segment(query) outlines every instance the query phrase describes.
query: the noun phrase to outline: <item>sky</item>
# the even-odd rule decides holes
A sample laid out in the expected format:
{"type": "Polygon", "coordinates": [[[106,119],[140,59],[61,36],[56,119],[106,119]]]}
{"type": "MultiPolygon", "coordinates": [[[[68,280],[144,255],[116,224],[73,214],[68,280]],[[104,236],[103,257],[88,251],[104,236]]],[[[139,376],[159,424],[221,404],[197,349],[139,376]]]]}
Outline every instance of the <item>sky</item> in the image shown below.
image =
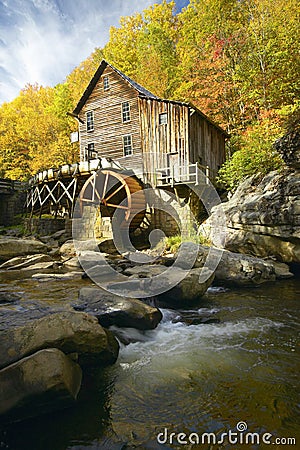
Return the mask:
{"type": "MultiPolygon", "coordinates": [[[[66,77],[77,65],[91,54],[95,47],[103,47],[109,39],[109,26],[118,26],[120,17],[140,12],[154,3],[161,3],[161,0],[22,0],[0,0],[0,103],[13,100],[27,83],[37,83],[44,86],[53,86],[63,81],[66,77]]],[[[178,11],[187,4],[189,0],[175,0],[178,11]]]]}

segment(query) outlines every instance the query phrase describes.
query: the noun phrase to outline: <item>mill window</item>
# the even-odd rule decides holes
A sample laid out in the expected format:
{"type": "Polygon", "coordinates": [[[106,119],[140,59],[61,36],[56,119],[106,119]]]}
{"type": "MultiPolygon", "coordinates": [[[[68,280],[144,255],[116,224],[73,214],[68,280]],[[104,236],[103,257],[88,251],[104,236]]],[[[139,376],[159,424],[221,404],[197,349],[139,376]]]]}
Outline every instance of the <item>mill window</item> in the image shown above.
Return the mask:
{"type": "Polygon", "coordinates": [[[122,119],[123,123],[131,120],[130,115],[130,105],[128,101],[122,103],[122,119]]]}
{"type": "Polygon", "coordinates": [[[94,129],[94,112],[92,111],[88,111],[86,114],[86,123],[87,131],[93,131],[94,129]]]}
{"type": "Polygon", "coordinates": [[[104,91],[109,90],[110,87],[109,82],[109,78],[108,76],[104,76],[103,79],[103,87],[104,91]]]}
{"type": "Polygon", "coordinates": [[[132,155],[133,151],[132,146],[132,136],[130,135],[124,135],[123,138],[123,150],[124,156],[128,156],[132,155]]]}
{"type": "Polygon", "coordinates": [[[89,143],[87,147],[87,158],[88,160],[97,158],[97,151],[96,153],[94,143],[89,143]]]}
{"type": "Polygon", "coordinates": [[[167,113],[162,113],[160,114],[159,115],[159,125],[167,124],[168,120],[167,121],[168,117],[167,119],[167,113]]]}

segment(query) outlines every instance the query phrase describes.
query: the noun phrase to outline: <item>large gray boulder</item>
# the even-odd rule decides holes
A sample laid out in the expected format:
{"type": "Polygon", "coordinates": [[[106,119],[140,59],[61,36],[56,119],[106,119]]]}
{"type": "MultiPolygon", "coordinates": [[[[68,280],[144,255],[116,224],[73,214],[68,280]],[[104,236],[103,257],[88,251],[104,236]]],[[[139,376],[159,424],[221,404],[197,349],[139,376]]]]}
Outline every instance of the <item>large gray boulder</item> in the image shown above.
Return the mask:
{"type": "MultiPolygon", "coordinates": [[[[175,284],[178,279],[182,280],[170,289],[166,289],[166,291],[159,296],[172,306],[179,307],[183,307],[198,300],[202,297],[213,282],[215,277],[215,273],[207,268],[195,268],[188,270],[178,268],[174,268],[171,272],[172,273],[165,278],[165,285],[167,288],[167,283],[175,284]]],[[[156,288],[157,281],[154,277],[151,281],[152,288],[156,288]]],[[[164,283],[163,279],[160,283],[164,283]]]]}
{"type": "Polygon", "coordinates": [[[208,232],[213,243],[218,242],[219,236],[214,225],[219,223],[224,212],[227,220],[226,238],[223,243],[224,247],[230,251],[243,253],[261,257],[274,257],[279,261],[289,263],[300,263],[300,170],[287,170],[279,172],[271,172],[260,181],[257,176],[250,177],[243,182],[229,201],[214,208],[212,214],[203,228],[208,232]]]}
{"type": "Polygon", "coordinates": [[[12,420],[18,420],[37,415],[68,407],[74,404],[81,386],[82,372],[80,366],[58,349],[54,348],[39,351],[1,370],[0,371],[0,415],[1,419],[12,420]]]}
{"type": "Polygon", "coordinates": [[[124,273],[131,276],[127,284],[132,285],[133,290],[138,282],[140,284],[136,288],[136,292],[144,290],[149,297],[159,295],[159,298],[164,298],[167,302],[176,306],[183,306],[188,303],[199,299],[207,290],[214,280],[214,270],[207,268],[198,267],[190,268],[190,257],[183,268],[175,264],[173,267],[166,267],[163,265],[141,265],[126,269],[124,273]]]}
{"type": "Polygon", "coordinates": [[[94,240],[86,240],[80,241],[72,239],[71,239],[67,241],[60,247],[59,251],[62,257],[65,258],[69,258],[74,257],[82,253],[83,252],[98,252],[99,254],[99,250],[97,244],[94,240]]]}
{"type": "Polygon", "coordinates": [[[285,279],[293,277],[293,275],[286,264],[277,262],[272,260],[267,260],[239,253],[236,253],[212,247],[204,246],[192,243],[184,243],[184,254],[179,263],[184,268],[188,267],[192,256],[196,253],[197,257],[193,267],[202,267],[206,266],[211,270],[215,271],[215,280],[223,284],[227,284],[239,286],[254,286],[269,282],[275,281],[275,279],[285,279]]]}
{"type": "Polygon", "coordinates": [[[47,253],[47,245],[46,245],[39,241],[31,239],[2,238],[0,238],[0,261],[5,261],[15,257],[20,256],[34,254],[47,253]]]}
{"type": "Polygon", "coordinates": [[[109,331],[103,329],[99,324],[96,318],[88,314],[80,312],[62,312],[52,314],[33,321],[21,326],[4,330],[0,332],[0,368],[5,367],[39,350],[47,348],[57,348],[67,354],[74,353],[78,353],[78,361],[81,366],[97,366],[111,364],[115,362],[118,355],[119,347],[117,342],[109,331]]]}
{"type": "Polygon", "coordinates": [[[129,327],[143,330],[154,329],[162,319],[162,314],[159,309],[148,305],[139,300],[131,298],[126,298],[112,294],[102,289],[94,288],[83,288],[80,290],[78,303],[74,305],[75,309],[83,310],[97,317],[100,324],[105,327],[113,325],[121,327],[129,327]]]}

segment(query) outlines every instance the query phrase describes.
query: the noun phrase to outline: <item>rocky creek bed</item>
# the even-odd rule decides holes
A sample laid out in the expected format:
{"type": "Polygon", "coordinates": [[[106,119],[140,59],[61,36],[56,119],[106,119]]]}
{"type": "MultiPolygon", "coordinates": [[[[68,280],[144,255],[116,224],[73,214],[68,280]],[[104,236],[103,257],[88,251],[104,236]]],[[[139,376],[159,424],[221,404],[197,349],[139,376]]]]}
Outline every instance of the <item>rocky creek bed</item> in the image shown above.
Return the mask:
{"type": "MultiPolygon", "coordinates": [[[[212,432],[219,433],[234,427],[241,419],[257,433],[267,429],[272,435],[293,438],[299,428],[299,413],[297,399],[299,382],[296,378],[299,350],[295,337],[300,328],[296,305],[299,295],[299,169],[292,165],[281,173],[272,173],[260,181],[253,177],[243,183],[230,201],[222,206],[228,223],[223,250],[184,242],[176,255],[165,254],[146,264],[145,255],[116,255],[110,242],[98,245],[94,242],[72,242],[62,230],[50,236],[21,238],[12,235],[0,237],[0,446],[12,450],[41,449],[57,450],[71,448],[145,449],[162,448],[156,438],[158,433],[212,432]],[[58,427],[65,416],[68,423],[57,434],[51,426],[58,427]],[[36,434],[36,420],[43,431],[36,434]]],[[[210,233],[212,242],[218,241],[218,227],[220,207],[216,207],[202,230],[210,233]]],[[[165,441],[167,448],[182,448],[178,444],[165,441]]]]}
{"type": "MultiPolygon", "coordinates": [[[[93,243],[85,242],[78,259],[72,239],[62,243],[65,234],[59,232],[42,240],[7,238],[0,239],[1,258],[6,260],[0,265],[2,284],[0,291],[0,341],[1,345],[0,366],[0,415],[2,422],[19,421],[33,416],[74,405],[81,387],[83,374],[88,367],[104,367],[115,363],[118,357],[120,344],[129,344],[133,340],[123,332],[128,328],[142,331],[155,329],[163,318],[161,308],[185,308],[198,302],[213,282],[233,286],[250,287],[294,277],[286,264],[225,251],[219,255],[220,262],[217,268],[206,264],[210,248],[190,243],[182,243],[183,257],[168,255],[156,259],[154,264],[137,264],[121,256],[104,254],[93,248],[93,243]],[[58,302],[53,302],[52,297],[57,285],[62,284],[67,290],[71,282],[83,282],[84,277],[88,286],[83,287],[65,302],[61,297],[58,302]],[[35,293],[31,297],[15,287],[24,284],[34,286],[35,293]],[[40,293],[49,289],[49,294],[42,298],[40,293]],[[115,283],[120,276],[121,282],[115,283]],[[195,261],[190,265],[192,257],[195,261]]],[[[197,318],[192,315],[185,317],[188,324],[214,323],[219,320],[208,318],[197,318]]]]}
{"type": "MultiPolygon", "coordinates": [[[[297,306],[300,290],[299,279],[292,278],[250,287],[222,286],[215,282],[200,299],[187,308],[160,308],[163,317],[155,329],[141,330],[113,325],[109,328],[119,339],[119,353],[115,364],[106,366],[82,366],[83,377],[76,401],[56,390],[56,407],[64,408],[39,412],[34,418],[0,425],[0,439],[2,447],[10,450],[111,449],[138,449],[183,448],[176,444],[162,446],[156,442],[157,434],[167,428],[172,432],[221,432],[234,428],[239,420],[247,421],[249,431],[261,433],[266,430],[276,437],[297,437],[300,420],[298,406],[299,381],[297,368],[299,364],[299,347],[297,340],[299,321],[297,306]]],[[[2,317],[20,317],[19,325],[24,326],[24,318],[32,317],[39,308],[49,308],[44,320],[48,319],[50,309],[53,317],[76,314],[69,305],[86,303],[86,293],[95,288],[89,279],[72,279],[67,282],[51,279],[46,282],[37,281],[28,274],[4,270],[0,272],[1,289],[10,294],[14,302],[2,303],[2,317]]],[[[62,362],[56,351],[44,350],[49,365],[49,354],[55,353],[55,367],[60,367],[62,362]]],[[[72,347],[67,357],[70,365],[77,364],[72,347]]],[[[35,358],[41,358],[41,352],[37,350],[35,358]]],[[[79,377],[75,370],[73,378],[79,377]]],[[[98,324],[90,319],[93,326],[98,324]]],[[[30,346],[30,338],[25,344],[30,346]]]]}

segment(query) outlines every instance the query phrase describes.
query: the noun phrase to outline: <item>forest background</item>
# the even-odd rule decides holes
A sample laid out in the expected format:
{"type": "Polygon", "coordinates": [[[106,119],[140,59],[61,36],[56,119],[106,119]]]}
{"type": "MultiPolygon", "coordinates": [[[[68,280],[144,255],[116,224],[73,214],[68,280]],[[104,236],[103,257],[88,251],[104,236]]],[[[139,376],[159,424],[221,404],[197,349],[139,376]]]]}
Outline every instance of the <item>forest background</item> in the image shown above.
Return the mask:
{"type": "Polygon", "coordinates": [[[159,97],[191,102],[227,131],[231,137],[227,145],[228,158],[220,172],[220,180],[229,189],[234,189],[245,176],[258,172],[265,173],[282,166],[282,160],[272,145],[274,141],[292,127],[300,116],[299,85],[300,52],[299,47],[299,0],[191,0],[188,6],[176,15],[174,1],[164,1],[160,4],[156,4],[138,14],[121,18],[119,27],[111,27],[109,42],[102,48],[96,48],[92,54],[69,74],[63,82],[53,87],[47,87],[28,84],[13,101],[0,106],[0,176],[21,180],[25,180],[38,171],[63,164],[77,162],[79,155],[78,144],[70,144],[70,133],[77,130],[77,122],[65,113],[72,111],[103,58],[159,97]]]}

